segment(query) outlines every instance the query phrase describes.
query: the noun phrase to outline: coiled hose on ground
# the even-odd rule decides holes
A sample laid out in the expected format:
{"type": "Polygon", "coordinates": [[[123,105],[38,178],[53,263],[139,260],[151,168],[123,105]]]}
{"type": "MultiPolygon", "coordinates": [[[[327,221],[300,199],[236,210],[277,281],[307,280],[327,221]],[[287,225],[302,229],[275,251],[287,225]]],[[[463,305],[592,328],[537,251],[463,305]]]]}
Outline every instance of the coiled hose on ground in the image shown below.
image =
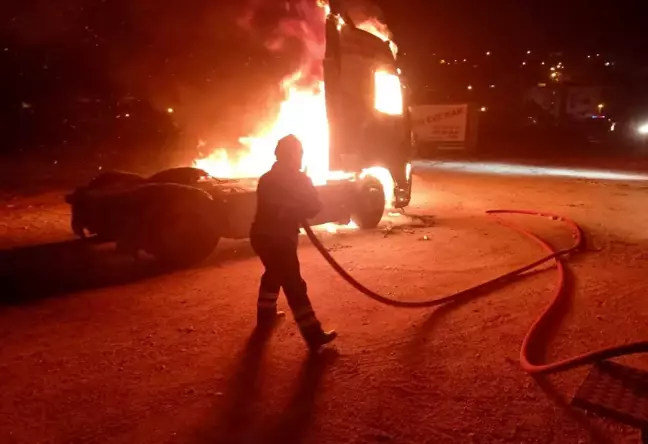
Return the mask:
{"type": "Polygon", "coordinates": [[[533,323],[524,338],[520,352],[520,364],[523,371],[532,374],[546,374],[559,372],[594,363],[603,360],[625,355],[648,352],[648,340],[593,351],[548,364],[532,363],[531,350],[541,339],[540,330],[548,325],[564,297],[568,296],[566,290],[566,269],[564,261],[566,255],[577,252],[582,246],[583,242],[582,230],[575,222],[567,218],[550,213],[524,210],[488,210],[487,214],[495,218],[501,224],[529,238],[541,247],[547,254],[538,260],[471,288],[438,299],[422,301],[400,301],[385,297],[369,289],[352,277],[331,255],[306,223],[302,224],[309,239],[325,259],[340,276],[356,289],[373,300],[386,305],[402,308],[430,308],[457,301],[486,288],[518,276],[548,261],[555,261],[558,273],[558,284],[550,303],[533,323]],[[564,222],[571,230],[574,241],[572,246],[556,251],[548,243],[524,228],[500,217],[503,214],[529,215],[547,217],[564,222]]]}

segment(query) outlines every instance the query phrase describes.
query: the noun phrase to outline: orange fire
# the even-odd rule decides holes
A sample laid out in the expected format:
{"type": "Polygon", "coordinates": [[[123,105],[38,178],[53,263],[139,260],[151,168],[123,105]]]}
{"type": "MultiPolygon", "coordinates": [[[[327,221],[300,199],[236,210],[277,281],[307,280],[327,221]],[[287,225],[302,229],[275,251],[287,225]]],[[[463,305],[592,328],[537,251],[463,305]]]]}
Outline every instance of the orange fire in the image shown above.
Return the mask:
{"type": "MultiPolygon", "coordinates": [[[[329,171],[329,131],[326,111],[323,79],[318,79],[308,86],[303,86],[305,69],[301,69],[283,79],[281,86],[286,98],[280,105],[279,112],[272,122],[257,134],[239,139],[242,145],[246,148],[244,152],[235,152],[222,148],[217,148],[208,156],[196,160],[193,165],[206,171],[214,177],[239,178],[249,178],[258,177],[270,169],[274,161],[274,149],[278,140],[287,134],[294,134],[302,141],[304,148],[304,170],[317,186],[325,183],[329,180],[340,179],[351,174],[339,171],[329,171]]],[[[376,108],[383,112],[390,113],[402,113],[402,97],[393,97],[394,85],[388,84],[395,77],[379,71],[376,75],[377,81],[376,108]],[[387,93],[380,94],[383,84],[387,93]]],[[[383,168],[372,168],[362,172],[378,178],[384,186],[387,203],[393,202],[393,181],[389,172],[383,168]]],[[[370,20],[357,26],[375,35],[385,41],[389,41],[394,55],[397,48],[389,38],[390,34],[386,26],[375,20],[370,20]]],[[[329,12],[328,5],[322,4],[322,23],[329,12]]],[[[340,21],[340,27],[345,25],[340,21]]]]}
{"type": "Polygon", "coordinates": [[[385,42],[389,42],[390,48],[395,58],[398,52],[398,48],[396,44],[391,40],[391,33],[386,25],[382,23],[375,19],[370,19],[357,25],[358,28],[370,33],[378,37],[385,42]]]}
{"type": "Polygon", "coordinates": [[[195,166],[204,170],[216,177],[239,178],[258,177],[270,169],[275,160],[274,149],[278,140],[288,134],[294,134],[300,139],[304,147],[304,164],[305,170],[315,184],[324,184],[330,178],[328,149],[329,143],[329,134],[322,80],[306,88],[297,85],[302,77],[302,71],[298,71],[282,81],[282,88],[287,98],[281,103],[278,114],[273,123],[269,125],[258,134],[239,139],[246,150],[240,153],[234,153],[222,148],[216,150],[209,156],[195,161],[195,166]]]}

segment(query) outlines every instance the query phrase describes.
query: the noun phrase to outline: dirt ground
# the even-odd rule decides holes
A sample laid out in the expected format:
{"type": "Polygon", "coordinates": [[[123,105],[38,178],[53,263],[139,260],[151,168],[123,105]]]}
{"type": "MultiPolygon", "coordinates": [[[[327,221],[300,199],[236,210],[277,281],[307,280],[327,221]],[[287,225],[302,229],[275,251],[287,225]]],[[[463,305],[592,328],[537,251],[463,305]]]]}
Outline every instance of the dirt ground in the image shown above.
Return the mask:
{"type": "MultiPolygon", "coordinates": [[[[214,255],[198,268],[163,274],[151,260],[137,265],[114,254],[110,246],[88,248],[71,241],[67,210],[58,192],[24,197],[6,197],[0,206],[0,394],[0,443],[302,443],[317,444],[404,443],[637,443],[639,431],[574,410],[568,403],[588,372],[586,368],[535,380],[518,369],[519,348],[525,332],[553,293],[557,274],[551,268],[466,302],[427,310],[394,309],[370,301],[340,280],[304,237],[300,253],[313,304],[324,325],[341,333],[331,352],[310,358],[289,316],[264,346],[248,341],[254,324],[256,289],[261,267],[245,241],[223,241],[214,255]]],[[[337,259],[357,278],[382,294],[413,300],[436,298],[478,283],[542,255],[536,245],[490,220],[482,211],[493,208],[517,208],[553,211],[574,218],[587,232],[588,248],[569,260],[575,279],[573,301],[556,335],[548,338],[546,360],[551,361],[604,346],[646,338],[648,269],[648,182],[541,176],[518,177],[442,169],[430,162],[415,166],[415,192],[409,214],[432,216],[424,222],[403,216],[384,219],[381,230],[369,232],[345,231],[320,235],[337,259]]],[[[558,246],[570,245],[569,233],[557,221],[524,218],[518,220],[558,246]]],[[[646,355],[618,360],[640,368],[648,368],[646,355]]]]}

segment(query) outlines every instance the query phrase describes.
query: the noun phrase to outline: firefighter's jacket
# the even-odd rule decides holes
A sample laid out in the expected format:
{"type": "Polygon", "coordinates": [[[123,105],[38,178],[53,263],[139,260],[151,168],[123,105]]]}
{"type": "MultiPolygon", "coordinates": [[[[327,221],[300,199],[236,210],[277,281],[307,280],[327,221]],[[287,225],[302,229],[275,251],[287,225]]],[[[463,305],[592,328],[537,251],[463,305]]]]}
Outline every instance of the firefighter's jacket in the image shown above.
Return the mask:
{"type": "Polygon", "coordinates": [[[285,168],[278,162],[273,165],[272,169],[259,179],[257,187],[257,206],[255,218],[251,230],[251,236],[268,236],[285,238],[297,242],[301,221],[315,217],[321,210],[322,206],[315,188],[310,178],[301,171],[285,168]]]}

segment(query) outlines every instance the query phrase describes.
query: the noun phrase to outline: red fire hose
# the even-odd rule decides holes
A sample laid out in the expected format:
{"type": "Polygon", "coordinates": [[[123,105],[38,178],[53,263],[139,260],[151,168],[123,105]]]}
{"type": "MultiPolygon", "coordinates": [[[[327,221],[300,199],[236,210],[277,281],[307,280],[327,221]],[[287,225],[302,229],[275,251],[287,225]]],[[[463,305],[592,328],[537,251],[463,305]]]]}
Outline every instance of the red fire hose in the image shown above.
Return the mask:
{"type": "Polygon", "coordinates": [[[531,326],[522,343],[520,354],[520,365],[524,371],[533,374],[548,374],[567,370],[604,360],[624,355],[648,352],[648,340],[593,351],[549,364],[533,363],[530,357],[530,351],[535,343],[540,340],[539,332],[543,327],[547,326],[563,298],[567,296],[565,289],[565,271],[564,256],[577,251],[582,247],[583,241],[582,231],[575,222],[567,218],[553,214],[542,212],[519,210],[491,210],[486,213],[496,218],[499,223],[529,238],[541,247],[547,255],[527,265],[478,285],[438,299],[423,301],[401,301],[388,298],[372,291],[360,283],[338,264],[322,244],[307,224],[303,224],[307,236],[320,253],[339,275],[359,291],[375,301],[391,306],[403,308],[424,308],[433,307],[456,301],[487,287],[508,280],[551,260],[556,262],[558,273],[558,284],[550,303],[531,326]],[[574,242],[571,247],[556,251],[546,242],[531,232],[498,216],[500,214],[517,214],[547,217],[564,222],[571,230],[574,242]]]}

